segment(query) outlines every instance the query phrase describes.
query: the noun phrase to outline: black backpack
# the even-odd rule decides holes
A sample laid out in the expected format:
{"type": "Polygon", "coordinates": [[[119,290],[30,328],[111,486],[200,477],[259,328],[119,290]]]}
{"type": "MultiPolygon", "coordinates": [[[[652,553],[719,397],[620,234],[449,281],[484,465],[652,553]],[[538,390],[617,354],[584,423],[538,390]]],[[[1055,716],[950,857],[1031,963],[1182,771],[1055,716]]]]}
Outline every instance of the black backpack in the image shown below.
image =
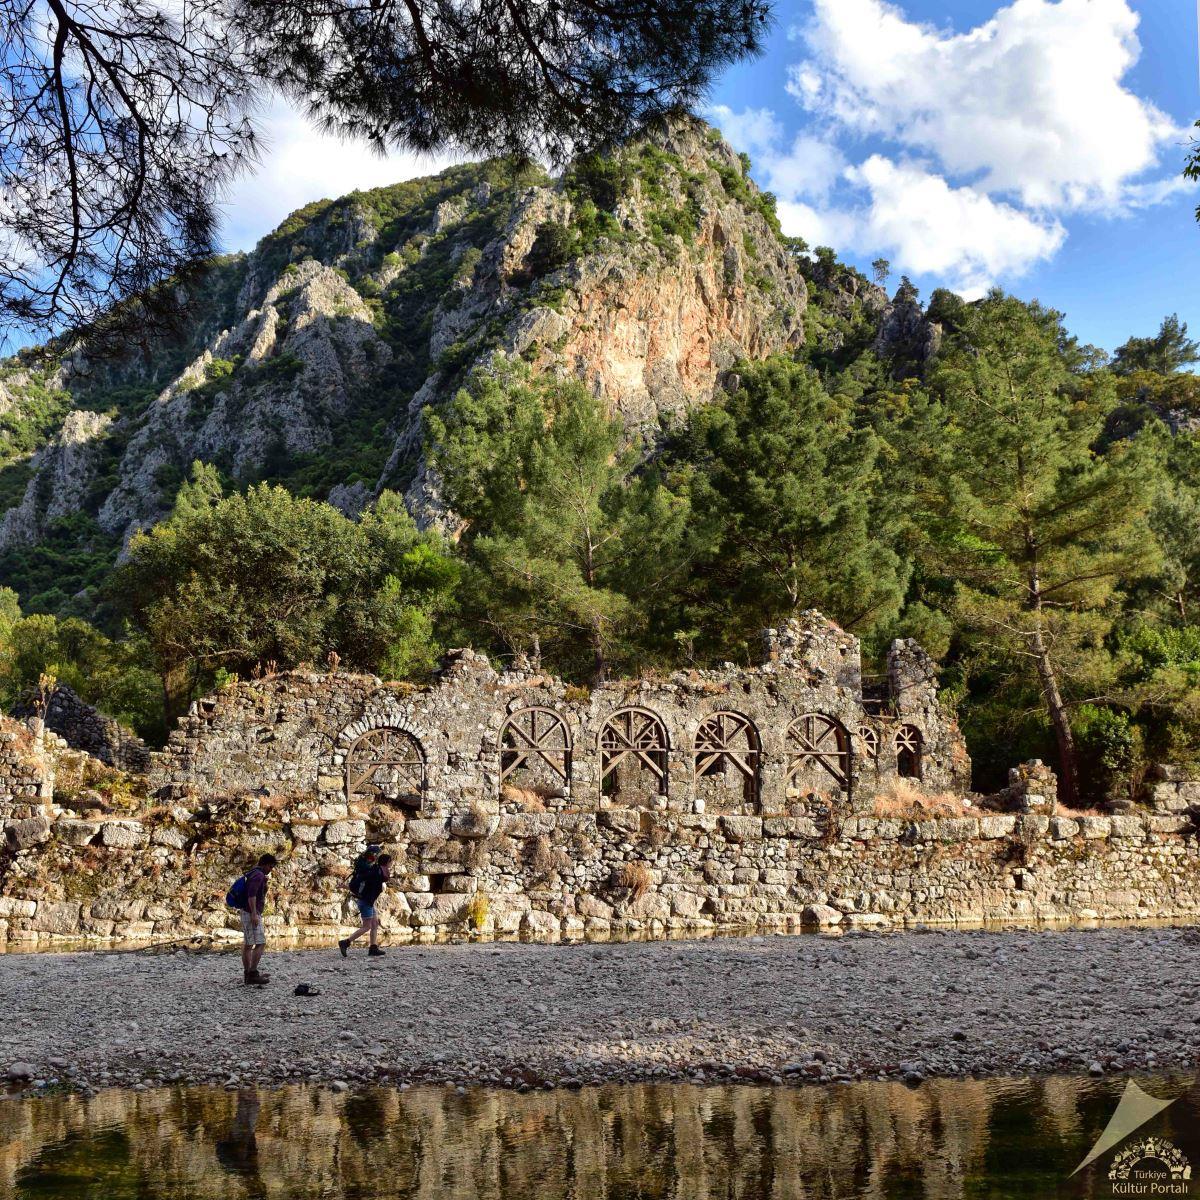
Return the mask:
{"type": "Polygon", "coordinates": [[[348,884],[348,890],[351,895],[357,898],[361,895],[366,879],[366,874],[371,864],[366,860],[365,854],[356,859],[351,877],[348,884]]]}

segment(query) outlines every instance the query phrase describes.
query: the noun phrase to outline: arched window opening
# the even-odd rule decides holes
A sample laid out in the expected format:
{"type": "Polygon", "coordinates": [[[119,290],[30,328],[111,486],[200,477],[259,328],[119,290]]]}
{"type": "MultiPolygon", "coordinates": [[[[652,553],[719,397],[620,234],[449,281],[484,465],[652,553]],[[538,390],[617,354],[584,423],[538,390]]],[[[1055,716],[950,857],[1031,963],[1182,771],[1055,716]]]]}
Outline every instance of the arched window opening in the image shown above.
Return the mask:
{"type": "Polygon", "coordinates": [[[532,707],[512,713],[502,727],[500,737],[500,781],[502,794],[507,790],[533,793],[540,799],[562,798],[569,783],[571,771],[571,743],[569,731],[562,717],[549,708],[532,707]]]}
{"type": "Polygon", "coordinates": [[[864,725],[859,727],[857,736],[860,755],[873,761],[878,759],[879,751],[879,733],[870,726],[864,725]]]}
{"type": "Polygon", "coordinates": [[[743,715],[732,712],[717,712],[704,719],[696,735],[694,753],[694,765],[697,795],[712,810],[719,811],[730,808],[730,793],[735,787],[740,790],[741,808],[756,811],[759,803],[761,743],[757,730],[751,721],[743,715]]]}
{"type": "Polygon", "coordinates": [[[810,713],[797,719],[789,726],[786,737],[788,756],[788,780],[789,784],[814,768],[833,778],[841,789],[849,789],[851,769],[851,754],[849,737],[843,726],[834,719],[822,714],[810,713]]]}
{"type": "Polygon", "coordinates": [[[920,730],[914,726],[906,724],[897,729],[894,741],[898,776],[905,778],[920,779],[922,772],[922,757],[923,739],[920,730]]]}
{"type": "Polygon", "coordinates": [[[420,809],[426,789],[427,775],[425,756],[420,743],[407,731],[391,727],[384,727],[367,732],[354,743],[347,756],[346,775],[347,800],[379,800],[409,808],[420,809]]]}
{"type": "Polygon", "coordinates": [[[665,727],[659,717],[645,709],[627,708],[615,712],[605,723],[599,735],[599,746],[601,765],[601,795],[626,805],[653,804],[668,793],[668,740],[665,727]]]}

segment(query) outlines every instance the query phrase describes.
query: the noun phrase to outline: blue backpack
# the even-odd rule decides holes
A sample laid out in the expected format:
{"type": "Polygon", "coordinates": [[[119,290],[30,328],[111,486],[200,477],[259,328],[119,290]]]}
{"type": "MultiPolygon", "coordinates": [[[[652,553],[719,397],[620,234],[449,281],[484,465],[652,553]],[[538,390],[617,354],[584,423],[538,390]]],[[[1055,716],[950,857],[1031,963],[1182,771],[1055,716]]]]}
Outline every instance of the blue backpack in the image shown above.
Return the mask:
{"type": "Polygon", "coordinates": [[[228,907],[244,911],[248,910],[247,887],[247,875],[243,873],[233,884],[227,893],[225,902],[228,907]]]}

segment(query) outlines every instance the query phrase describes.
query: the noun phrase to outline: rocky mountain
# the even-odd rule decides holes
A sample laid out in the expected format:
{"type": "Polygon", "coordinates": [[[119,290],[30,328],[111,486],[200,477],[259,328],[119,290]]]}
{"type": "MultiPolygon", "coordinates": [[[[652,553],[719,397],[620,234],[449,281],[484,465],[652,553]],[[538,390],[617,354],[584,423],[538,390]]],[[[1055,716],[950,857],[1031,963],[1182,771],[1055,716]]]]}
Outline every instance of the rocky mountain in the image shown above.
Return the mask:
{"type": "MultiPolygon", "coordinates": [[[[439,505],[422,463],[422,412],[450,397],[472,368],[501,356],[522,359],[534,370],[579,377],[623,417],[631,437],[652,440],[664,424],[711,398],[734,362],[804,345],[810,286],[795,246],[781,235],[771,198],[754,187],[743,158],[700,122],[684,121],[606,158],[583,158],[556,179],[501,162],[456,166],[435,176],[311,205],[294,214],[248,254],[219,260],[189,304],[190,324],[169,341],[133,347],[120,360],[9,361],[0,370],[0,580],[57,612],[81,606],[129,536],[164,516],[193,459],[214,463],[237,485],[267,479],[356,512],[384,487],[403,490],[421,520],[436,519],[439,505]]],[[[809,272],[815,287],[877,317],[891,309],[886,295],[850,271],[837,286],[809,272]]],[[[836,343],[839,317],[831,310],[806,335],[836,343]]],[[[907,344],[923,337],[907,310],[889,319],[907,344]]]]}

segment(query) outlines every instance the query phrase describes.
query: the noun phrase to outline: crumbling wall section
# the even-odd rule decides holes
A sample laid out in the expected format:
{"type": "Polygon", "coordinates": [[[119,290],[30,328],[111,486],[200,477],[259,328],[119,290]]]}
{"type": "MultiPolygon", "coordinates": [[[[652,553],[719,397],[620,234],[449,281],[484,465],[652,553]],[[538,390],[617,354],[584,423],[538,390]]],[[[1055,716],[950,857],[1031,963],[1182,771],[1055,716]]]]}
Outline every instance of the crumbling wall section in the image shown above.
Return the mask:
{"type": "MultiPolygon", "coordinates": [[[[424,688],[386,684],[368,675],[300,673],[242,682],[195,703],[152,766],[151,785],[164,798],[265,788],[312,793],[324,811],[353,802],[356,795],[390,798],[398,807],[434,818],[480,806],[490,812],[536,810],[595,812],[614,807],[734,815],[804,815],[863,810],[903,772],[929,791],[963,791],[969,783],[969,761],[957,726],[938,706],[932,677],[891,712],[871,712],[864,706],[858,641],[816,613],[807,613],[781,629],[766,631],[764,664],[611,681],[588,691],[527,667],[498,674],[483,656],[466,649],[451,653],[434,683],[424,688]],[[904,737],[914,746],[908,772],[901,771],[904,737]]],[[[907,658],[933,670],[915,644],[908,644],[907,658]]]]}
{"type": "Polygon", "coordinates": [[[240,797],[198,806],[160,806],[143,818],[104,816],[90,820],[66,809],[38,819],[25,841],[9,848],[0,896],[0,940],[22,943],[138,940],[238,936],[222,899],[231,879],[267,849],[282,860],[272,879],[266,926],[272,936],[333,938],[355,924],[345,886],[353,857],[368,839],[381,842],[395,856],[393,877],[380,907],[390,941],[481,935],[554,938],[634,933],[657,935],[723,929],[886,927],[918,923],[1143,918],[1194,920],[1200,913],[1200,851],[1194,819],[1166,814],[1069,818],[1030,813],[911,819],[850,816],[830,822],[806,817],[760,817],[620,809],[591,812],[458,813],[443,817],[401,816],[384,803],[325,820],[315,808],[268,797],[240,797]]]}
{"type": "MultiPolygon", "coordinates": [[[[43,719],[45,727],[63,739],[69,747],[86,753],[112,767],[134,773],[146,773],[150,768],[151,752],[145,743],[130,730],[81,699],[71,687],[59,683],[45,702],[43,719]]],[[[18,717],[27,719],[37,717],[37,711],[27,704],[15,710],[18,717]]]]}

